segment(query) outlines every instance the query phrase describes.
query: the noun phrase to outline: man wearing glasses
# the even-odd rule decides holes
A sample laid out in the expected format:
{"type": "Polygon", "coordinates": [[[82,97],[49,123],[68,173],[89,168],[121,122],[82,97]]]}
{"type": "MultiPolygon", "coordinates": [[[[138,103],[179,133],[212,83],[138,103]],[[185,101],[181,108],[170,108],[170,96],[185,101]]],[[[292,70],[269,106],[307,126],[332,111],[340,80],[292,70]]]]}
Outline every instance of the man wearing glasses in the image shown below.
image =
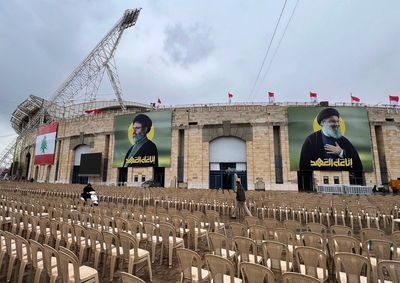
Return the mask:
{"type": "Polygon", "coordinates": [[[342,135],[340,127],[340,113],[334,108],[326,108],[321,110],[317,117],[317,123],[321,126],[321,130],[315,132],[308,136],[303,144],[300,157],[299,168],[300,170],[333,171],[362,171],[362,164],[358,152],[349,140],[342,135]]]}
{"type": "Polygon", "coordinates": [[[152,121],[147,115],[143,114],[138,114],[133,121],[133,131],[132,135],[134,143],[129,149],[124,159],[123,167],[158,167],[158,151],[156,145],[152,141],[148,139],[147,135],[151,129],[152,125],[152,121]]]}

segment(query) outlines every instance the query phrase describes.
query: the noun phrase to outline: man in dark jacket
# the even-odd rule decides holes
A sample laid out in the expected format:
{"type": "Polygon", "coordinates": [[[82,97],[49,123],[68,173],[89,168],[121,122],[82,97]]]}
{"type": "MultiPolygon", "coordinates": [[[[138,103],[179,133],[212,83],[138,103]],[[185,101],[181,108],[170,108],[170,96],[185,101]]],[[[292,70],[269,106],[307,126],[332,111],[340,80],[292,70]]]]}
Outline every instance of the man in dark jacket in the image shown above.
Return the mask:
{"type": "Polygon", "coordinates": [[[247,215],[252,216],[252,215],[246,204],[245,190],[244,189],[239,178],[236,181],[236,206],[231,216],[231,218],[236,218],[236,211],[237,213],[238,209],[243,208],[245,211],[247,215]]]}
{"type": "Polygon", "coordinates": [[[124,159],[123,167],[158,167],[158,151],[156,145],[152,141],[147,138],[147,135],[151,129],[152,125],[152,121],[147,115],[143,114],[138,114],[133,121],[133,135],[134,145],[129,148],[124,159]]]}
{"type": "Polygon", "coordinates": [[[81,197],[83,198],[85,202],[89,199],[91,198],[91,196],[90,192],[95,191],[90,183],[88,183],[84,188],[82,194],[81,192],[81,197]]]}
{"type": "Polygon", "coordinates": [[[321,126],[321,130],[313,133],[307,137],[302,147],[299,165],[299,170],[334,171],[362,171],[363,167],[358,152],[348,139],[341,135],[339,120],[340,114],[335,108],[325,108],[318,114],[317,119],[318,122],[321,126]]]}

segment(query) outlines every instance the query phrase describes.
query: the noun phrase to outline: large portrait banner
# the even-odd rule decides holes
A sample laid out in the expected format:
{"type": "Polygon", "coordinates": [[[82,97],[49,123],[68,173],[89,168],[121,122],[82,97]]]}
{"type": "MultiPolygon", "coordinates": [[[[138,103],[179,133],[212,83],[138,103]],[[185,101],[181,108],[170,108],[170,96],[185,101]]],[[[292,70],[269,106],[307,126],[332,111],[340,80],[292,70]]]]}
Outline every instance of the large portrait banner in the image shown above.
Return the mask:
{"type": "Polygon", "coordinates": [[[169,110],[164,112],[154,112],[138,113],[115,116],[114,127],[114,133],[115,141],[112,167],[116,168],[125,167],[171,167],[171,130],[172,114],[169,110]]]}
{"type": "Polygon", "coordinates": [[[369,172],[373,171],[371,148],[371,139],[368,120],[368,115],[365,108],[357,107],[288,107],[288,121],[290,164],[290,171],[340,171],[369,172]]]}

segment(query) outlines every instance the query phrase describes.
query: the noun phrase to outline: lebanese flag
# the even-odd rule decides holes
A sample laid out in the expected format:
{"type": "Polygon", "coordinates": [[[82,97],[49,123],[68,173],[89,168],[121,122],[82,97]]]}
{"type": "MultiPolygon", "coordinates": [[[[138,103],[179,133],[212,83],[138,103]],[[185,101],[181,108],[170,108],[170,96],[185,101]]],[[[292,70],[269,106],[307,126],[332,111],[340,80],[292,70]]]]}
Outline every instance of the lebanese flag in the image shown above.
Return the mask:
{"type": "Polygon", "coordinates": [[[35,155],[34,164],[37,165],[41,165],[43,164],[50,165],[54,163],[55,145],[58,125],[57,121],[50,124],[40,127],[37,134],[35,151],[35,155]]]}
{"type": "Polygon", "coordinates": [[[389,101],[392,102],[399,102],[399,96],[395,96],[389,95],[389,101]]]}
{"type": "Polygon", "coordinates": [[[274,96],[274,92],[268,92],[268,96],[269,98],[273,98],[274,96]]]}
{"type": "Polygon", "coordinates": [[[315,92],[310,92],[310,98],[317,98],[317,93],[315,92]]]}
{"type": "Polygon", "coordinates": [[[157,103],[157,104],[161,104],[161,101],[159,97],[158,96],[157,103]]]}
{"type": "Polygon", "coordinates": [[[231,98],[235,95],[233,93],[229,92],[228,93],[228,98],[231,98]]]}
{"type": "Polygon", "coordinates": [[[351,101],[354,102],[360,102],[360,98],[359,98],[355,96],[351,95],[351,101]]]}

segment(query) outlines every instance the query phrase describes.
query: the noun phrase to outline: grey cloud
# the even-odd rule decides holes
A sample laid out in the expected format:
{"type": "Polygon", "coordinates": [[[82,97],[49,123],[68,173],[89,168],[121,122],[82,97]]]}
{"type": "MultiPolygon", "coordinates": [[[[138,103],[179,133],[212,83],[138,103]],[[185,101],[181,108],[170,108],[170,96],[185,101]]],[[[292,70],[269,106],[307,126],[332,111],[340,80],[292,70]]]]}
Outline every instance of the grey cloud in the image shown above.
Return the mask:
{"type": "Polygon", "coordinates": [[[172,61],[185,67],[189,66],[207,58],[212,53],[214,46],[210,38],[209,31],[201,27],[199,23],[192,26],[185,27],[180,24],[176,24],[176,25],[168,27],[165,32],[166,37],[164,41],[164,50],[168,55],[172,61]]]}

